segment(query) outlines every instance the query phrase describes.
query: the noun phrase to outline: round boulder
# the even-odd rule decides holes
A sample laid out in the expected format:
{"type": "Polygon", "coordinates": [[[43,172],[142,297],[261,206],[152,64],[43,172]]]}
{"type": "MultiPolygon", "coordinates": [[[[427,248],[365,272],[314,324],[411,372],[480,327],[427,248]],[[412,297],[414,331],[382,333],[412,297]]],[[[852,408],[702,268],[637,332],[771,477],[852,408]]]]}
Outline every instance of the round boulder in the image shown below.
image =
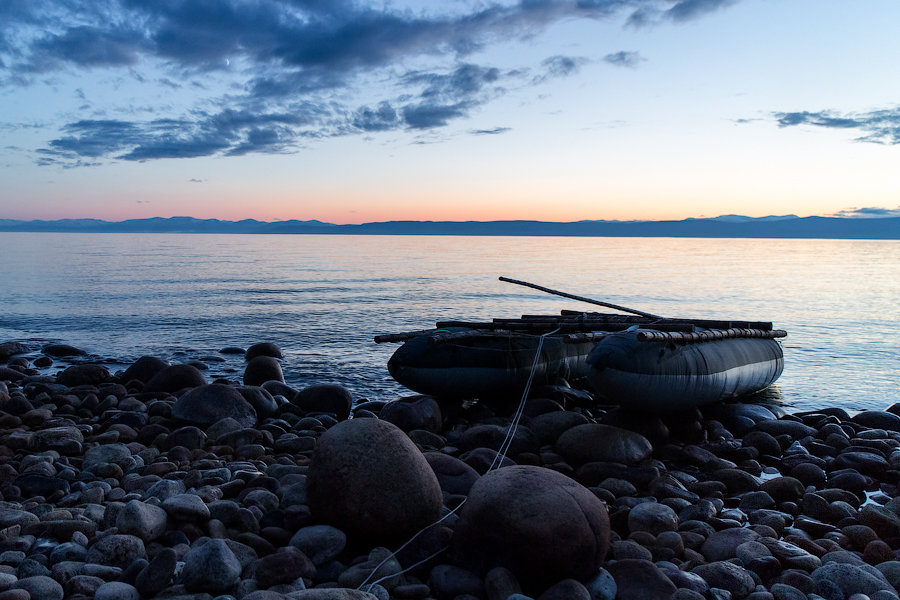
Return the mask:
{"type": "Polygon", "coordinates": [[[491,471],[476,481],[462,510],[451,541],[451,559],[459,565],[482,574],[494,567],[506,567],[529,589],[540,590],[562,579],[571,578],[584,581],[595,575],[608,549],[610,531],[608,514],[604,504],[591,492],[573,480],[556,471],[536,466],[512,466],[491,471]]]}
{"type": "Polygon", "coordinates": [[[157,373],[170,366],[169,362],[154,356],[142,356],[126,369],[118,379],[124,383],[133,380],[138,380],[144,383],[149,382],[157,373]]]}
{"type": "Polygon", "coordinates": [[[335,415],[338,420],[344,420],[348,418],[352,404],[352,396],[349,390],[339,385],[333,384],[315,384],[307,387],[297,393],[292,402],[308,413],[330,413],[335,415]]]}
{"type": "Polygon", "coordinates": [[[341,422],[322,434],[318,441],[307,476],[307,500],[314,517],[354,536],[373,542],[386,544],[405,539],[423,527],[437,520],[442,506],[442,494],[437,478],[423,455],[403,432],[393,424],[376,419],[355,419],[341,422]]]}
{"type": "Polygon", "coordinates": [[[147,382],[143,390],[145,392],[162,392],[173,393],[181,389],[197,387],[206,383],[205,379],[201,372],[194,366],[186,364],[176,364],[164,368],[151,377],[147,382]]]}
{"type": "Polygon", "coordinates": [[[284,382],[284,375],[280,363],[276,358],[269,356],[256,356],[247,363],[243,377],[243,382],[245,386],[259,386],[268,381],[275,381],[284,382]]]}
{"type": "Polygon", "coordinates": [[[640,434],[613,426],[598,424],[583,424],[571,428],[562,433],[556,444],[556,450],[570,465],[577,466],[591,462],[612,462],[626,464],[635,464],[650,456],[653,449],[649,440],[640,434]]]}
{"type": "Polygon", "coordinates": [[[265,356],[279,359],[283,358],[282,352],[276,344],[269,342],[262,342],[251,345],[245,352],[245,360],[249,362],[253,359],[259,356],[265,356]]]}
{"type": "Polygon", "coordinates": [[[244,427],[251,427],[256,424],[257,416],[254,409],[234,387],[222,384],[204,384],[192,389],[180,397],[174,404],[172,411],[172,417],[197,425],[208,426],[227,417],[233,418],[244,427]]]}
{"type": "Polygon", "coordinates": [[[400,399],[386,404],[379,413],[379,418],[390,422],[407,432],[414,430],[425,430],[433,432],[440,432],[442,427],[442,419],[440,407],[435,399],[430,396],[420,395],[400,399]]]}
{"type": "Polygon", "coordinates": [[[96,385],[110,381],[112,378],[107,368],[101,365],[91,364],[83,364],[69,367],[57,375],[57,383],[70,387],[82,385],[96,385]]]}

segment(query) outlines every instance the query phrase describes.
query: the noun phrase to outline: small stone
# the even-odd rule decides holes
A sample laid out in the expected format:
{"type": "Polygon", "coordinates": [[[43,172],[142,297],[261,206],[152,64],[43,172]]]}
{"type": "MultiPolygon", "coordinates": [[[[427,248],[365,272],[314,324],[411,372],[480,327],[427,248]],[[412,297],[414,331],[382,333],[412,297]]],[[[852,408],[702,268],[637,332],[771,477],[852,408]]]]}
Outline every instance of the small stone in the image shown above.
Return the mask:
{"type": "Polygon", "coordinates": [[[169,497],[162,502],[162,507],[168,515],[175,519],[187,521],[204,522],[209,520],[210,516],[210,510],[200,497],[195,494],[183,493],[169,497]]]}
{"type": "Polygon", "coordinates": [[[138,575],[135,581],[135,587],[143,596],[150,597],[154,596],[167,587],[175,572],[177,561],[177,556],[175,552],[172,548],[164,548],[158,552],[144,569],[138,575]]]}
{"type": "Polygon", "coordinates": [[[656,535],[664,531],[673,531],[677,530],[678,524],[678,518],[674,510],[668,506],[655,502],[644,502],[634,507],[629,511],[628,520],[629,531],[644,531],[656,535]]]}
{"type": "Polygon", "coordinates": [[[62,600],[64,596],[64,591],[62,586],[52,578],[47,576],[40,575],[23,578],[15,582],[14,587],[16,589],[26,590],[34,600],[62,600]]]}
{"type": "Polygon", "coordinates": [[[557,453],[564,457],[569,464],[577,466],[592,462],[614,462],[630,465],[635,464],[648,457],[653,450],[649,440],[639,434],[616,427],[598,424],[583,424],[568,429],[559,438],[555,447],[557,453]]]}
{"type": "Polygon", "coordinates": [[[617,598],[649,600],[669,600],[677,588],[654,563],[646,560],[627,559],[613,562],[606,567],[614,579],[617,587],[617,598]]]}
{"type": "Polygon", "coordinates": [[[347,541],[346,534],[334,527],[327,525],[315,525],[299,529],[290,540],[290,545],[302,551],[316,566],[320,566],[337,558],[345,548],[347,541]]]}
{"type": "Polygon", "coordinates": [[[116,526],[120,533],[134,535],[146,542],[155,540],[165,532],[167,521],[167,513],[163,508],[136,500],[130,500],[119,513],[116,519],[116,526]]]}
{"type": "Polygon", "coordinates": [[[200,545],[193,548],[187,553],[184,559],[184,566],[181,577],[187,590],[192,592],[201,591],[216,593],[224,592],[231,588],[237,581],[241,572],[241,565],[233,552],[225,541],[220,539],[211,539],[200,545]]]}
{"type": "Polygon", "coordinates": [[[124,569],[131,565],[138,558],[146,559],[146,551],[142,540],[136,536],[121,534],[114,534],[101,538],[90,547],[86,558],[87,562],[117,567],[124,569]]]}
{"type": "Polygon", "coordinates": [[[691,572],[701,576],[707,582],[711,588],[718,588],[728,590],[735,598],[743,598],[755,589],[755,583],[753,579],[744,569],[733,563],[725,561],[717,561],[695,567],[691,572]]]}
{"type": "Polygon", "coordinates": [[[94,600],[140,600],[140,594],[136,588],[126,583],[115,581],[110,581],[100,586],[94,594],[94,600]]]}

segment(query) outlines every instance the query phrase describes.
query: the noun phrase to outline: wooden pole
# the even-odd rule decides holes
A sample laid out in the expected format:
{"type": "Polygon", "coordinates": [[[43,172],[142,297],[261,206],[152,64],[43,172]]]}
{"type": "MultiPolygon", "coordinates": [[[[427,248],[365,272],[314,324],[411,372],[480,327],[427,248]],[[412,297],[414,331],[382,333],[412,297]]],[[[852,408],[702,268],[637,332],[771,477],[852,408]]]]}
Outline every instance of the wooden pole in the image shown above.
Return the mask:
{"type": "Polygon", "coordinates": [[[531,288],[548,293],[576,300],[613,309],[649,318],[658,319],[664,318],[657,315],[629,308],[614,304],[555,290],[523,281],[508,278],[501,276],[498,280],[531,288]]]}

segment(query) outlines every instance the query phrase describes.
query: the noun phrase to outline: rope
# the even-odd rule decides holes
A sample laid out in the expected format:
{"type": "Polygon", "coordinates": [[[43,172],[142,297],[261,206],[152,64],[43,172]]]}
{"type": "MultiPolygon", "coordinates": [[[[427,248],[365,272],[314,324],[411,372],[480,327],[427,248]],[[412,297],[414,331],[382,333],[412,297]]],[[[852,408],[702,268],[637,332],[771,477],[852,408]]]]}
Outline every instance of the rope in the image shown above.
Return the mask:
{"type": "MultiPolygon", "coordinates": [[[[560,328],[540,335],[532,366],[521,398],[500,448],[487,472],[499,468],[508,452],[523,414],[528,395],[530,391],[537,368],[545,337],[558,332],[560,328]]],[[[446,551],[449,546],[443,548],[410,566],[399,571],[382,577],[371,583],[367,583],[378,571],[378,570],[415,540],[420,535],[429,529],[439,524],[459,510],[467,502],[467,496],[454,508],[438,520],[422,528],[399,547],[382,560],[356,589],[361,590],[363,586],[368,585],[365,591],[370,592],[373,586],[391,578],[405,573],[428,561],[446,551]]]]}
{"type": "Polygon", "coordinates": [[[531,388],[537,367],[545,337],[558,332],[560,328],[554,330],[540,335],[538,344],[531,369],[520,401],[503,442],[498,452],[488,470],[489,472],[499,467],[508,452],[516,432],[523,413],[527,398],[531,388]]]}

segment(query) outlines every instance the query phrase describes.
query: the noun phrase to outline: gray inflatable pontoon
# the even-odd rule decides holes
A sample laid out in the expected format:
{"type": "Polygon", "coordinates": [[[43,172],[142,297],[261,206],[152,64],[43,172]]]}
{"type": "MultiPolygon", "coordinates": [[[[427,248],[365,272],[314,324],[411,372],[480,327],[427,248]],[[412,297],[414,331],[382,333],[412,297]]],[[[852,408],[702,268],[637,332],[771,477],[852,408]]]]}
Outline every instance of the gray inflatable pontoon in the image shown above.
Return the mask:
{"type": "MultiPolygon", "coordinates": [[[[495,332],[453,327],[413,337],[398,348],[388,362],[388,370],[395,380],[406,387],[417,392],[440,397],[470,399],[503,398],[522,394],[532,370],[541,336],[507,331],[495,332]]],[[[594,345],[594,341],[568,342],[561,336],[548,335],[544,339],[536,365],[533,382],[535,386],[553,383],[562,378],[567,380],[585,377],[588,373],[586,357],[594,345]]]]}
{"type": "Polygon", "coordinates": [[[756,332],[757,338],[751,335],[727,337],[704,336],[704,330],[693,335],[699,339],[671,341],[671,334],[651,331],[631,330],[607,335],[595,345],[587,360],[591,368],[588,378],[594,390],[609,401],[628,409],[660,413],[675,412],[746,395],[767,388],[781,375],[784,365],[781,344],[766,332],[756,332]]]}

